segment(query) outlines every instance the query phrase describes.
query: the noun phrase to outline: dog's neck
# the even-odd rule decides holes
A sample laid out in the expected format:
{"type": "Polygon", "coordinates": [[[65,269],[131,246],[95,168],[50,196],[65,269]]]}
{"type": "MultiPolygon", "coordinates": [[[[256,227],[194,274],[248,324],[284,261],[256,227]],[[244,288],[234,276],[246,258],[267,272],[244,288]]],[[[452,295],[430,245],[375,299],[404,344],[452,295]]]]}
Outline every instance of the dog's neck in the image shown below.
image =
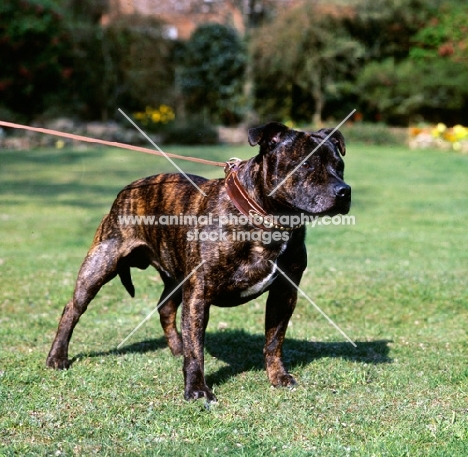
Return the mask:
{"type": "Polygon", "coordinates": [[[270,230],[291,231],[303,225],[294,226],[285,226],[277,223],[275,217],[286,212],[269,196],[263,186],[264,180],[260,164],[253,158],[246,162],[236,160],[228,162],[224,172],[226,172],[225,185],[228,195],[232,202],[243,215],[249,217],[253,224],[259,228],[270,230]]]}

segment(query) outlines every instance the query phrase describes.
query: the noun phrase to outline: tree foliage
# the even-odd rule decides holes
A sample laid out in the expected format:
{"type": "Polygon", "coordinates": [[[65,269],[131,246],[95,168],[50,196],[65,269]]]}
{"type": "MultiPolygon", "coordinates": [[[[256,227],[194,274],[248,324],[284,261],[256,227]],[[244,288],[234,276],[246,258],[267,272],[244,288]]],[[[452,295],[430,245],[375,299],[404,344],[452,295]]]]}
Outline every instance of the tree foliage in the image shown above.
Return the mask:
{"type": "Polygon", "coordinates": [[[413,59],[424,60],[439,58],[443,58],[447,61],[463,63],[466,63],[468,59],[468,26],[467,21],[468,9],[468,5],[448,2],[442,6],[413,37],[410,55],[413,59]]]}
{"type": "Polygon", "coordinates": [[[29,118],[40,113],[49,105],[59,99],[72,75],[72,71],[69,51],[71,39],[63,17],[53,2],[33,0],[1,0],[0,5],[0,102],[3,107],[15,112],[20,113],[29,118]]]}
{"type": "Polygon", "coordinates": [[[324,107],[327,99],[340,97],[351,89],[347,81],[359,70],[359,61],[365,51],[360,43],[352,39],[345,27],[341,18],[332,14],[320,13],[315,4],[306,2],[302,7],[293,9],[258,31],[253,38],[251,50],[253,55],[257,93],[264,96],[259,98],[258,109],[262,110],[261,105],[266,97],[274,101],[266,105],[268,110],[280,111],[283,117],[292,118],[302,114],[293,109],[294,99],[302,97],[310,101],[304,112],[313,112],[314,123],[320,124],[324,107]],[[278,93],[284,94],[287,98],[274,96],[278,93]]]}
{"type": "Polygon", "coordinates": [[[404,124],[421,116],[430,121],[453,123],[468,123],[468,24],[468,4],[453,0],[396,0],[308,1],[288,10],[269,8],[278,3],[272,0],[233,0],[243,13],[246,36],[240,37],[234,29],[218,24],[206,24],[199,27],[185,44],[169,40],[164,33],[164,24],[150,17],[124,16],[104,27],[100,22],[108,0],[3,0],[0,4],[0,107],[30,120],[39,116],[72,115],[89,119],[105,119],[115,116],[118,106],[134,112],[165,104],[174,108],[179,120],[186,111],[192,123],[195,117],[215,123],[233,124],[246,119],[246,115],[253,105],[259,117],[320,123],[322,118],[332,115],[337,119],[356,107],[368,119],[375,115],[389,123],[404,124]]]}
{"type": "Polygon", "coordinates": [[[114,116],[119,106],[132,110],[139,110],[149,105],[158,106],[162,103],[172,104],[173,99],[174,73],[173,57],[174,43],[164,37],[162,23],[152,18],[138,17],[122,17],[106,27],[99,24],[98,18],[104,7],[104,1],[69,0],[62,12],[56,5],[60,3],[49,0],[3,0],[0,5],[0,104],[9,110],[30,118],[45,114],[52,116],[73,115],[88,119],[106,119],[114,116]]]}
{"type": "Polygon", "coordinates": [[[132,110],[140,110],[147,106],[158,106],[163,103],[171,104],[173,99],[174,67],[172,63],[174,43],[164,37],[162,24],[155,19],[136,16],[122,18],[105,27],[81,20],[73,23],[73,62],[75,70],[74,93],[77,108],[83,117],[105,119],[114,116],[119,106],[132,110]]]}
{"type": "MultiPolygon", "coordinates": [[[[458,118],[459,123],[468,102],[468,87],[466,80],[468,73],[468,44],[466,19],[468,12],[468,6],[450,2],[428,2],[424,15],[418,10],[413,10],[413,21],[409,8],[404,9],[408,19],[408,29],[412,32],[408,36],[408,48],[406,53],[397,53],[395,57],[385,53],[383,59],[370,61],[364,68],[357,81],[362,100],[369,107],[382,115],[384,120],[391,123],[406,124],[417,116],[422,116],[429,120],[438,121],[458,118]],[[424,18],[422,25],[417,18],[424,18]]],[[[407,4],[414,6],[414,1],[407,4]]]]}
{"type": "Polygon", "coordinates": [[[359,2],[355,10],[355,14],[346,20],[350,34],[363,45],[366,51],[366,61],[382,61],[389,57],[398,61],[408,58],[412,38],[427,22],[437,11],[442,0],[373,0],[359,2]]]}
{"type": "Polygon", "coordinates": [[[186,107],[189,113],[196,114],[204,114],[213,122],[232,123],[239,120],[242,115],[242,107],[243,83],[245,74],[246,54],[242,40],[234,29],[218,24],[206,24],[198,27],[184,47],[181,58],[180,84],[184,95],[186,107]]]}

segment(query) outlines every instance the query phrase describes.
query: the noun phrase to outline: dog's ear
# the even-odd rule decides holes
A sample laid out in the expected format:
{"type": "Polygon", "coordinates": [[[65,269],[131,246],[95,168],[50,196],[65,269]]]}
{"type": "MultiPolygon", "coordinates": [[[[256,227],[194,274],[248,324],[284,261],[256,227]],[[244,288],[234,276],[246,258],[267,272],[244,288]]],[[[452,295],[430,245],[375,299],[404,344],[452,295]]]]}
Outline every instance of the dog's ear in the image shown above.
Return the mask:
{"type": "MultiPolygon", "coordinates": [[[[343,135],[342,134],[339,130],[336,130],[330,137],[329,139],[336,145],[339,151],[342,156],[345,156],[346,152],[345,140],[343,135]]],[[[326,129],[321,129],[316,133],[318,133],[324,138],[328,136],[334,130],[330,128],[324,128],[326,129]]]]}
{"type": "Polygon", "coordinates": [[[250,145],[254,146],[258,144],[261,146],[274,146],[280,142],[282,135],[290,129],[286,126],[277,122],[271,122],[271,123],[258,127],[249,129],[248,134],[248,140],[250,145]]]}

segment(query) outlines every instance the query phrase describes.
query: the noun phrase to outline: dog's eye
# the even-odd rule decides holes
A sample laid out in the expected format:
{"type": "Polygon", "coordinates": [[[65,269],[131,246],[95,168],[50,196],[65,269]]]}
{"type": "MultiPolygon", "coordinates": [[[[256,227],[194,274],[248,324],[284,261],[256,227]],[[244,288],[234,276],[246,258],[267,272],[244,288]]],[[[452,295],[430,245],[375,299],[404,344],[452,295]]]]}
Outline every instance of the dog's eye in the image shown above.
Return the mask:
{"type": "Polygon", "coordinates": [[[309,161],[306,161],[302,163],[302,168],[306,169],[310,169],[311,167],[311,165],[309,161]]]}

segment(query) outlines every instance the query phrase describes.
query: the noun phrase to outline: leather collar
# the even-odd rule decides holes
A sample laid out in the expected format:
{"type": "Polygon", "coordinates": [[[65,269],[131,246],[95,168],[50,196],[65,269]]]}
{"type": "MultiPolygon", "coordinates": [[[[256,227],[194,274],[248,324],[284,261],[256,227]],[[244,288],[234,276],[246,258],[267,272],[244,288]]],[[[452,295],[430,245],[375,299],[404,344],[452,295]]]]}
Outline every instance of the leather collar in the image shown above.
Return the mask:
{"type": "Polygon", "coordinates": [[[240,159],[232,159],[226,163],[225,171],[226,175],[225,180],[225,188],[230,199],[234,205],[244,216],[248,217],[250,223],[258,228],[270,231],[276,230],[287,231],[291,231],[302,226],[303,224],[292,227],[285,227],[275,221],[276,219],[273,215],[268,213],[253,200],[249,196],[239,180],[238,174],[240,159]]]}

